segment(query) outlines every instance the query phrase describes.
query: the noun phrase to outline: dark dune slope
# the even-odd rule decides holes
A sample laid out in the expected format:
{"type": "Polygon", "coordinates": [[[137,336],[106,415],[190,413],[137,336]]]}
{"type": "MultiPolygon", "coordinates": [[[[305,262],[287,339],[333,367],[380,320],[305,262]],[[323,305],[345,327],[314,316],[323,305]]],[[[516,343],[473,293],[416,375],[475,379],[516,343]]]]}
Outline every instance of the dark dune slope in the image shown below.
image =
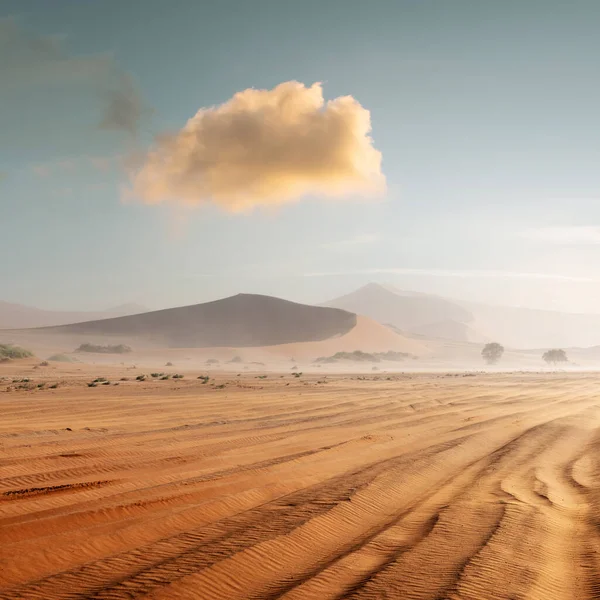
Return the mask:
{"type": "Polygon", "coordinates": [[[356,325],[356,315],[340,309],[304,305],[268,296],[248,294],[239,294],[231,297],[207,303],[150,312],[129,316],[39,329],[47,333],[87,335],[94,339],[103,336],[110,336],[122,338],[145,338],[171,347],[250,346],[261,346],[297,342],[318,341],[346,333],[356,325]]]}

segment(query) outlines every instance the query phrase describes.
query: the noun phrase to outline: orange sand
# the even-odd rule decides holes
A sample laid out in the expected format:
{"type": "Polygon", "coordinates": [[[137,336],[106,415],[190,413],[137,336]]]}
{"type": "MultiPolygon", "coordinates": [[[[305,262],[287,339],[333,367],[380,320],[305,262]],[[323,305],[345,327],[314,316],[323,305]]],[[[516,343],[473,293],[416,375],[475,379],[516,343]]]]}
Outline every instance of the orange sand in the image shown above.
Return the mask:
{"type": "Polygon", "coordinates": [[[65,598],[338,599],[343,598],[460,599],[583,599],[597,597],[600,560],[597,523],[600,517],[600,404],[597,375],[561,374],[340,376],[222,375],[205,385],[191,371],[181,380],[135,382],[126,367],[55,366],[36,370],[13,363],[0,366],[0,436],[0,598],[65,598]],[[86,382],[100,374],[120,384],[88,388],[86,382]],[[58,389],[14,389],[44,381],[60,381],[58,389]],[[33,381],[12,384],[21,368],[33,381]]]}

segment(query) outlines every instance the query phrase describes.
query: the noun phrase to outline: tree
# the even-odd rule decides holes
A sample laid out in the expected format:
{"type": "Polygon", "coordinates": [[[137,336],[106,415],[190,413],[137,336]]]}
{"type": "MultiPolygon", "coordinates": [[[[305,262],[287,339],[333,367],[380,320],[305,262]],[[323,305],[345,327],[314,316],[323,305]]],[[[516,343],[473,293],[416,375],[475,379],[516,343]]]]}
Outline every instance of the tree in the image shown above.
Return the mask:
{"type": "Polygon", "coordinates": [[[541,358],[548,364],[556,365],[557,363],[568,362],[567,355],[563,349],[553,349],[545,351],[541,358]]]}
{"type": "Polygon", "coordinates": [[[499,361],[502,356],[504,352],[504,347],[500,344],[496,342],[485,344],[481,354],[485,361],[489,364],[495,364],[499,361]]]}

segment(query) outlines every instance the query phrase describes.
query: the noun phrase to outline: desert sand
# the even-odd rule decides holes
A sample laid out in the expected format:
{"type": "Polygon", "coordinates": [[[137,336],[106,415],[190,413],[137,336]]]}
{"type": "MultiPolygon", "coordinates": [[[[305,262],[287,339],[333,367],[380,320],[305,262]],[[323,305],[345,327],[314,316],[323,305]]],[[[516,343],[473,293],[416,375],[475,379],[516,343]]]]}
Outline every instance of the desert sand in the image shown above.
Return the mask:
{"type": "Polygon", "coordinates": [[[0,365],[0,549],[0,599],[106,598],[299,599],[370,598],[435,599],[568,599],[597,597],[600,541],[597,524],[600,514],[598,375],[569,373],[300,375],[219,373],[206,384],[196,378],[201,372],[185,372],[183,379],[135,381],[138,370],[77,364],[33,368],[31,360],[0,365]],[[86,383],[98,375],[119,383],[88,388],[86,383]],[[30,382],[12,382],[25,376],[30,382]]]}

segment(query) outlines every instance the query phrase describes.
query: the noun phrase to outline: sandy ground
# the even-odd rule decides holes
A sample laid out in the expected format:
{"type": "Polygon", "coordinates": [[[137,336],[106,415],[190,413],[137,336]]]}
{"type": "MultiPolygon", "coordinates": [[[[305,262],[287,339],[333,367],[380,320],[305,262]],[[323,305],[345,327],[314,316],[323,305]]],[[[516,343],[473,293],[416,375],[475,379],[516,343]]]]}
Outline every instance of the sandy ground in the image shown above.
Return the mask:
{"type": "Polygon", "coordinates": [[[525,374],[286,375],[220,374],[204,385],[194,371],[177,380],[138,382],[127,368],[64,366],[36,369],[15,364],[0,366],[0,498],[0,598],[75,598],[328,599],[341,598],[574,600],[600,597],[600,403],[598,374],[531,373],[525,374]],[[120,385],[86,386],[95,376],[104,376],[120,385]],[[12,382],[26,373],[31,382],[12,382]]]}

